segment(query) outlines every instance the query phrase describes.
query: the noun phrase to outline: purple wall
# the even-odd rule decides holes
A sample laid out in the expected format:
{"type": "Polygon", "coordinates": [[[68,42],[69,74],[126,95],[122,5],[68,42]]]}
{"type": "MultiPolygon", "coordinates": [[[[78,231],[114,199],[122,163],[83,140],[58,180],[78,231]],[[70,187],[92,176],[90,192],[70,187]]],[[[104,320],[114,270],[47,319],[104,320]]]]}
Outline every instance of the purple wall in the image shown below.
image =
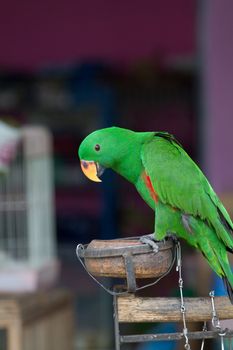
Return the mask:
{"type": "Polygon", "coordinates": [[[96,58],[102,58],[114,61],[129,62],[152,55],[164,56],[172,54],[193,53],[195,49],[195,26],[196,0],[126,0],[122,1],[104,0],[58,0],[37,1],[25,0],[21,1],[9,0],[1,3],[0,20],[0,66],[5,65],[9,67],[20,67],[32,69],[50,62],[69,62],[75,59],[96,58]]]}
{"type": "Polygon", "coordinates": [[[208,175],[217,192],[233,190],[233,22],[232,18],[233,10],[233,0],[227,0],[223,1],[215,0],[206,0],[207,4],[204,15],[204,36],[203,40],[204,76],[204,106],[206,116],[204,138],[203,142],[205,154],[205,162],[208,175]]]}

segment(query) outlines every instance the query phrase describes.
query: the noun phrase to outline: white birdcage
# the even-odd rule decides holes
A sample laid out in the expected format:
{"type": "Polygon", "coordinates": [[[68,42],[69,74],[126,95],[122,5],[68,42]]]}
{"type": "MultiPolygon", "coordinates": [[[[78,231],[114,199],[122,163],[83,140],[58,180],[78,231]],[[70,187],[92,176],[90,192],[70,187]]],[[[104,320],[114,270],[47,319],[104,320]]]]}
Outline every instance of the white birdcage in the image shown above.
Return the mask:
{"type": "MultiPolygon", "coordinates": [[[[0,143],[0,291],[31,291],[41,287],[51,285],[55,280],[57,276],[59,267],[56,257],[56,253],[54,229],[53,181],[51,136],[47,129],[40,127],[26,127],[19,130],[18,134],[15,138],[15,157],[11,160],[6,173],[4,168],[1,175],[1,140],[0,143]]],[[[7,150],[9,147],[3,145],[7,150]]]]}

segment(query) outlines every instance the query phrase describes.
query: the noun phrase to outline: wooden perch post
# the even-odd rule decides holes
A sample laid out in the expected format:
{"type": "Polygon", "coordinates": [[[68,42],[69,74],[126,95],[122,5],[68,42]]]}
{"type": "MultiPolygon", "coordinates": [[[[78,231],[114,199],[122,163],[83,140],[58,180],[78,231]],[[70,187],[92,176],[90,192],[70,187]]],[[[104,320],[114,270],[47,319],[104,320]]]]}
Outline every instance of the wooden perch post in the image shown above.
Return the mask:
{"type": "MultiPolygon", "coordinates": [[[[78,245],[77,250],[77,256],[82,264],[81,258],[84,258],[86,270],[94,276],[115,277],[127,278],[127,288],[120,286],[115,286],[114,303],[114,315],[115,337],[116,350],[120,350],[122,344],[129,343],[151,341],[159,341],[184,340],[186,348],[189,349],[189,339],[210,339],[216,337],[221,337],[222,342],[224,337],[233,337],[233,330],[222,330],[218,320],[233,319],[233,306],[230,302],[228,297],[214,297],[214,293],[211,297],[199,298],[183,298],[183,282],[181,272],[181,252],[179,243],[175,247],[173,241],[169,240],[156,242],[159,248],[158,252],[153,250],[149,245],[141,243],[139,239],[135,238],[118,240],[104,241],[94,240],[87,246],[78,245]],[[180,298],[137,297],[135,294],[139,289],[136,284],[136,278],[157,278],[156,282],[167,274],[177,259],[179,278],[180,298]],[[141,334],[121,335],[120,323],[148,323],[150,322],[183,322],[183,332],[151,334],[141,334]],[[211,330],[193,331],[186,327],[186,322],[203,322],[212,320],[213,326],[211,330]],[[127,290],[128,294],[117,294],[127,290]]],[[[150,284],[142,286],[144,288],[150,284]]]]}
{"type": "MultiPolygon", "coordinates": [[[[117,296],[117,302],[118,320],[120,323],[161,322],[177,322],[182,321],[182,317],[180,309],[180,298],[156,298],[137,297],[134,295],[127,295],[125,296],[117,296]]],[[[210,298],[204,297],[206,298],[185,298],[184,300],[186,312],[185,316],[187,322],[192,322],[207,321],[212,319],[212,307],[210,298]]],[[[228,297],[215,297],[215,305],[218,318],[222,320],[225,319],[229,319],[233,318],[233,306],[230,302],[228,297]]]]}

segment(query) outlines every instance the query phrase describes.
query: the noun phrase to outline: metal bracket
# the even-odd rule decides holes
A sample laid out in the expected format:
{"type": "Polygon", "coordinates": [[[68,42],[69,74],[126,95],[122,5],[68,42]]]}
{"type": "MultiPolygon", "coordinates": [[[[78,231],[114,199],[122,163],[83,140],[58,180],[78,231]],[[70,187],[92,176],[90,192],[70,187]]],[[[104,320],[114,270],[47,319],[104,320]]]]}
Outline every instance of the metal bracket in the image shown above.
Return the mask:
{"type": "Polygon", "coordinates": [[[131,253],[127,253],[123,255],[124,259],[126,273],[127,283],[127,289],[129,293],[135,293],[137,288],[136,283],[135,273],[133,259],[132,260],[132,255],[131,253]]]}

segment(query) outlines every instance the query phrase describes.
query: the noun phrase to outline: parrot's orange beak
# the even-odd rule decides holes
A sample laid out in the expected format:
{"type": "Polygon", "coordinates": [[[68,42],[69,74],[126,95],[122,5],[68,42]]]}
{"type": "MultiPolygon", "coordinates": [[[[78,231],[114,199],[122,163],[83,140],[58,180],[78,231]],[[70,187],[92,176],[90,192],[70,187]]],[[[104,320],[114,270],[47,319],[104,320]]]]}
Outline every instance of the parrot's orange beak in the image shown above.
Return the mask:
{"type": "Polygon", "coordinates": [[[102,181],[98,176],[98,163],[92,161],[80,160],[81,168],[86,177],[93,181],[98,182],[102,182],[102,181]]]}

